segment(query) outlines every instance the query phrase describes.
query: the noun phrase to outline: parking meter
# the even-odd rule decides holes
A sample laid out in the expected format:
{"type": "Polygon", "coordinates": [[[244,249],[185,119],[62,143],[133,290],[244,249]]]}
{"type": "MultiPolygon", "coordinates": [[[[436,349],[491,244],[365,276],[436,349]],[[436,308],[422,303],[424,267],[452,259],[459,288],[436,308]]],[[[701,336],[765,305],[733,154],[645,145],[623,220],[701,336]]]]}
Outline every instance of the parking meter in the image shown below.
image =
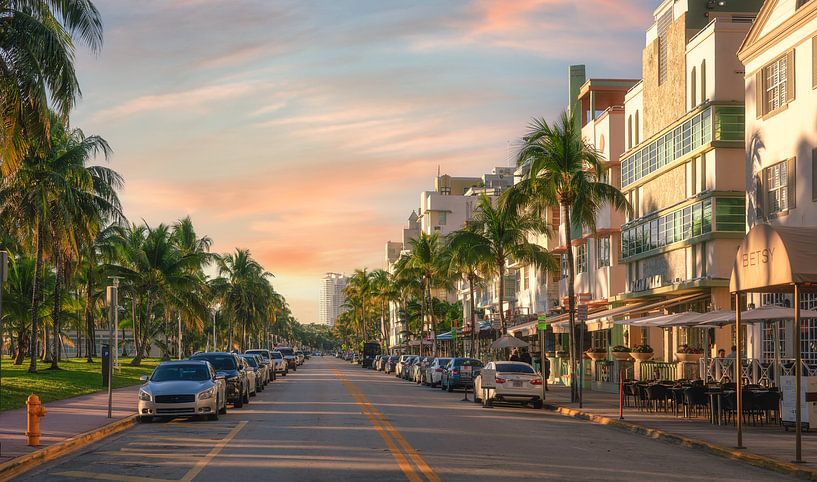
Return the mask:
{"type": "Polygon", "coordinates": [[[102,386],[107,388],[108,384],[108,378],[110,373],[111,353],[111,348],[109,344],[103,344],[101,348],[102,367],[102,386]]]}

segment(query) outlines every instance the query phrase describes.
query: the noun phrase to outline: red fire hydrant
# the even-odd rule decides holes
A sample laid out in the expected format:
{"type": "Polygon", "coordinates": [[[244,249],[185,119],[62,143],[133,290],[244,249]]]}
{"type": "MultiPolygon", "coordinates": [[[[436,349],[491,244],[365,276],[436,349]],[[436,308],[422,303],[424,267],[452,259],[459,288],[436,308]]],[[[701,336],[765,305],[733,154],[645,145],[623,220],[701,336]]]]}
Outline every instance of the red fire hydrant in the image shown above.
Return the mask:
{"type": "Polygon", "coordinates": [[[26,435],[28,439],[27,445],[32,446],[39,446],[41,434],[40,429],[40,418],[46,416],[46,410],[42,405],[38,396],[33,394],[28,397],[26,402],[27,410],[27,430],[26,435]]]}

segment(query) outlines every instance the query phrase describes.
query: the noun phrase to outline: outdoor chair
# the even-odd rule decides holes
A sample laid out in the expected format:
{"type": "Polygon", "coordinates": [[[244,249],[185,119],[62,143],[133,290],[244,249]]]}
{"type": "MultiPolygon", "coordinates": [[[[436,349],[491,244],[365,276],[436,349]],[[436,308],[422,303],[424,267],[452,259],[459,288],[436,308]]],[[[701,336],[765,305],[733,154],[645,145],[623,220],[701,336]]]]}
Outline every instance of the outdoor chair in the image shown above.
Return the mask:
{"type": "Polygon", "coordinates": [[[754,403],[755,407],[760,417],[761,423],[765,420],[765,423],[769,423],[770,417],[773,413],[774,415],[773,419],[776,423],[780,423],[780,404],[781,396],[779,392],[775,391],[753,393],[754,403]]]}
{"type": "Polygon", "coordinates": [[[662,407],[666,413],[668,407],[667,403],[671,396],[670,390],[665,386],[661,384],[653,384],[645,387],[648,403],[651,403],[654,411],[658,411],[659,407],[662,407]]]}
{"type": "Polygon", "coordinates": [[[707,412],[709,408],[709,398],[706,393],[706,389],[702,386],[693,386],[685,389],[683,393],[684,397],[685,414],[688,418],[694,410],[697,414],[702,411],[707,412]]]}
{"type": "Polygon", "coordinates": [[[624,403],[625,407],[631,407],[637,403],[638,396],[637,387],[635,383],[627,383],[625,382],[623,386],[624,403]]]}

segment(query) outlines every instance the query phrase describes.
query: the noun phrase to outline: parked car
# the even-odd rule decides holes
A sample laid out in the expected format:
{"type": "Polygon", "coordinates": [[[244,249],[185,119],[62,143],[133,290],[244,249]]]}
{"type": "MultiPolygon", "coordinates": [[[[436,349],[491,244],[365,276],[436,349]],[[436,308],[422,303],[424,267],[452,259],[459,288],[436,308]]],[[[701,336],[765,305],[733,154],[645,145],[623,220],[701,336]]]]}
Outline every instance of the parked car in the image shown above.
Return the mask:
{"type": "Polygon", "coordinates": [[[271,351],[271,356],[274,366],[274,370],[276,374],[280,374],[285,377],[288,373],[288,362],[280,352],[276,350],[271,351]]]}
{"type": "Polygon", "coordinates": [[[420,360],[420,356],[412,356],[406,360],[405,365],[401,373],[401,377],[405,380],[410,380],[413,372],[413,368],[415,364],[420,360]]]}
{"type": "Polygon", "coordinates": [[[297,371],[298,362],[297,361],[297,357],[294,350],[290,347],[286,346],[278,346],[275,350],[279,352],[283,355],[287,362],[289,369],[293,371],[297,371]]]}
{"type": "Polygon", "coordinates": [[[303,352],[299,350],[295,350],[294,353],[297,359],[297,364],[302,366],[305,360],[305,356],[303,352]]]}
{"type": "Polygon", "coordinates": [[[400,377],[401,377],[403,368],[404,368],[408,361],[413,355],[400,355],[397,364],[395,372],[395,376],[400,377]]]}
{"type": "Polygon", "coordinates": [[[539,373],[535,371],[531,365],[523,362],[498,361],[488,363],[484,369],[496,371],[495,380],[496,389],[487,389],[487,395],[482,392],[482,375],[477,376],[475,380],[475,402],[479,401],[484,397],[483,403],[490,404],[494,401],[498,401],[510,403],[518,403],[524,406],[529,403],[539,410],[543,406],[542,393],[543,380],[539,373]]]}
{"type": "Polygon", "coordinates": [[[152,422],[154,417],[168,417],[185,416],[206,417],[211,420],[218,420],[218,415],[226,413],[227,396],[224,376],[218,374],[212,365],[204,360],[186,360],[159,363],[150,377],[144,376],[140,378],[144,383],[138,392],[137,411],[139,422],[152,422]]]}
{"type": "Polygon", "coordinates": [[[450,362],[451,358],[440,357],[433,360],[433,361],[428,367],[426,371],[426,383],[428,386],[435,387],[440,383],[442,376],[443,371],[445,366],[450,362]]]}
{"type": "Polygon", "coordinates": [[[384,371],[386,362],[390,359],[390,355],[382,355],[379,360],[376,361],[375,365],[375,369],[378,371],[384,371]]]}
{"type": "Polygon", "coordinates": [[[369,367],[368,368],[376,370],[379,362],[383,356],[384,355],[378,354],[373,358],[371,363],[369,367]]]}
{"type": "Polygon", "coordinates": [[[245,351],[246,354],[250,354],[259,355],[262,359],[267,368],[267,383],[275,380],[275,371],[274,362],[271,356],[271,351],[267,349],[251,349],[245,351]]]}
{"type": "Polygon", "coordinates": [[[420,384],[425,382],[424,381],[428,365],[433,361],[433,357],[428,356],[424,357],[421,357],[419,363],[415,364],[413,368],[413,373],[412,380],[416,383],[420,384]]]}
{"type": "Polygon", "coordinates": [[[258,391],[263,391],[263,377],[264,375],[262,369],[254,355],[241,355],[247,365],[248,377],[250,384],[250,396],[255,396],[258,391]]]}
{"type": "Polygon", "coordinates": [[[390,356],[386,362],[385,361],[385,366],[383,371],[387,374],[394,373],[398,364],[399,356],[390,356]]]}
{"type": "Polygon", "coordinates": [[[364,344],[363,349],[362,368],[371,368],[375,357],[381,354],[381,348],[380,343],[373,342],[369,342],[364,344]]]}
{"type": "Polygon", "coordinates": [[[450,392],[458,388],[469,388],[473,387],[474,377],[478,376],[479,372],[483,365],[481,361],[477,359],[460,357],[455,357],[445,367],[442,373],[441,380],[441,388],[450,392]]]}
{"type": "Polygon", "coordinates": [[[239,356],[233,353],[225,352],[206,352],[193,355],[190,360],[201,360],[208,361],[215,369],[218,375],[223,376],[226,382],[226,398],[228,402],[233,404],[235,408],[241,408],[245,403],[249,403],[250,399],[250,388],[246,368],[244,363],[239,356]]]}

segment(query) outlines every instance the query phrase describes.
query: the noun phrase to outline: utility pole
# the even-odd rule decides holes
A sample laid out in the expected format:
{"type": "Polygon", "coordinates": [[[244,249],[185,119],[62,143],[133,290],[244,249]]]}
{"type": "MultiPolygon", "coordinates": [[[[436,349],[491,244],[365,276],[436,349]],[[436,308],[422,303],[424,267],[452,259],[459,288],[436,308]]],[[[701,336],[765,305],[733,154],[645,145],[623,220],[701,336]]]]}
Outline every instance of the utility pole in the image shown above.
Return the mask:
{"type": "MultiPolygon", "coordinates": [[[[115,333],[118,333],[114,327],[118,322],[118,295],[119,277],[111,277],[113,280],[113,285],[107,287],[107,293],[109,312],[109,343],[114,339],[115,333]]],[[[112,393],[113,357],[118,350],[115,345],[109,349],[109,360],[107,368],[108,413],[108,418],[112,418],[112,393]]]]}

